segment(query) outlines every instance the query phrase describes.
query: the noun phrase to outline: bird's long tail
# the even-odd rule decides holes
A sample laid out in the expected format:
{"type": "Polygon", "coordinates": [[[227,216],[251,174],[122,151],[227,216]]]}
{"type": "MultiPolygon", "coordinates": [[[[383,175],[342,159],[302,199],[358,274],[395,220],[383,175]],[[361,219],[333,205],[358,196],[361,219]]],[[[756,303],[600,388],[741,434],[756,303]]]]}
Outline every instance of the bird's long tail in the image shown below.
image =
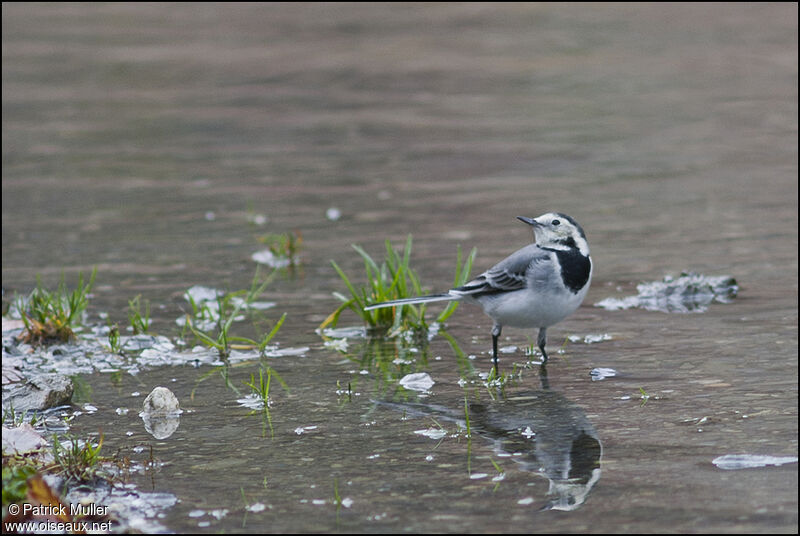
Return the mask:
{"type": "Polygon", "coordinates": [[[456,294],[442,293],[443,294],[438,294],[395,300],[380,303],[367,306],[363,310],[369,310],[400,305],[406,305],[417,304],[440,301],[451,301],[460,299],[462,296],[456,294]]]}

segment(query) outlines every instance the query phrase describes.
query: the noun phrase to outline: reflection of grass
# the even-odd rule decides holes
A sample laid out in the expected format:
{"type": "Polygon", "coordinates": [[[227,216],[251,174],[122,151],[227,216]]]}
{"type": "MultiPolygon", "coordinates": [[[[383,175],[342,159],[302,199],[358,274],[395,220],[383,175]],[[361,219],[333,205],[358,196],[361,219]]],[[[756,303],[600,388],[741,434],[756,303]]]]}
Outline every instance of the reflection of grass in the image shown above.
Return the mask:
{"type": "Polygon", "coordinates": [[[469,358],[460,347],[454,337],[445,330],[440,330],[438,335],[441,335],[446,339],[456,356],[459,367],[459,373],[462,378],[465,378],[476,372],[469,358]]]}
{"type": "MultiPolygon", "coordinates": [[[[195,394],[200,384],[208,379],[218,372],[221,378],[222,377],[225,386],[235,392],[237,396],[242,394],[239,390],[230,380],[230,371],[231,365],[225,362],[224,364],[214,367],[209,371],[200,376],[197,380],[195,385],[190,394],[190,399],[195,400],[195,394]]],[[[247,363],[242,363],[233,366],[243,366],[247,363]]]]}
{"type": "Polygon", "coordinates": [[[56,341],[64,342],[74,337],[73,328],[78,325],[82,316],[88,305],[88,295],[94,283],[97,271],[95,267],[92,272],[89,281],[84,284],[83,274],[79,273],[79,279],[77,288],[71,291],[67,290],[63,276],[56,290],[51,291],[42,287],[41,278],[37,275],[37,286],[26,299],[18,298],[16,304],[18,310],[25,325],[23,340],[32,344],[44,344],[56,341]]]}
{"type": "Polygon", "coordinates": [[[471,428],[469,416],[469,406],[468,401],[466,396],[465,395],[464,402],[465,423],[466,429],[466,435],[467,437],[471,437],[471,428]]]}
{"type": "MultiPolygon", "coordinates": [[[[336,392],[341,401],[345,395],[349,401],[361,383],[368,379],[374,383],[375,392],[387,396],[398,396],[405,399],[409,396],[409,392],[397,384],[406,374],[428,371],[430,353],[427,343],[427,338],[422,337],[412,341],[402,338],[387,339],[375,337],[364,339],[350,339],[347,348],[340,353],[357,367],[357,371],[353,372],[350,380],[345,387],[342,382],[337,381],[336,392]],[[410,342],[420,343],[413,347],[410,342]],[[368,371],[369,375],[364,376],[364,371],[368,371]]],[[[461,378],[472,378],[475,372],[472,362],[460,347],[454,337],[441,328],[437,334],[444,337],[454,353],[461,378]]]]}
{"type": "MultiPolygon", "coordinates": [[[[269,394],[272,377],[274,375],[286,392],[290,391],[287,384],[284,381],[271,367],[266,367],[267,375],[265,380],[263,365],[259,370],[259,378],[256,382],[255,375],[251,373],[250,383],[244,382],[246,386],[250,387],[252,395],[256,396],[262,404],[261,414],[265,422],[262,433],[265,437],[266,433],[266,423],[268,423],[271,435],[274,438],[274,430],[272,424],[270,411],[269,410],[271,402],[269,398],[269,394]]],[[[255,410],[250,415],[257,413],[255,410]]]]}
{"type": "Polygon", "coordinates": [[[496,483],[493,489],[493,493],[497,491],[499,487],[501,482],[505,476],[505,472],[503,468],[491,458],[489,458],[490,462],[498,473],[493,479],[496,483]]]}
{"type": "Polygon", "coordinates": [[[338,486],[338,479],[334,477],[333,490],[334,494],[333,501],[334,504],[336,508],[337,521],[342,505],[342,499],[339,493],[338,486]]]}
{"type": "Polygon", "coordinates": [[[353,391],[352,388],[352,383],[348,382],[346,391],[341,385],[340,380],[337,379],[336,386],[336,393],[338,397],[339,405],[341,406],[343,402],[342,395],[347,394],[347,402],[352,402],[353,391]]]}
{"type": "MultiPolygon", "coordinates": [[[[258,378],[254,373],[250,373],[250,381],[242,381],[250,390],[250,395],[259,402],[260,407],[251,411],[249,415],[261,414],[263,419],[262,434],[266,438],[266,430],[268,426],[273,438],[274,432],[271,419],[270,408],[271,404],[270,391],[273,377],[277,380],[285,392],[290,392],[289,386],[273,368],[262,363],[259,369],[258,378]]],[[[194,401],[196,392],[200,384],[218,373],[222,378],[227,388],[235,392],[237,396],[241,396],[241,392],[231,380],[231,369],[250,366],[246,361],[233,365],[226,363],[213,368],[197,379],[195,387],[191,391],[190,398],[194,401]]],[[[250,405],[246,407],[256,407],[250,405]]]]}
{"type": "MultiPolygon", "coordinates": [[[[390,389],[394,390],[394,395],[404,398],[408,398],[408,391],[399,386],[399,380],[407,374],[427,370],[429,353],[425,347],[416,352],[409,351],[401,339],[388,340],[377,338],[370,338],[357,345],[352,345],[353,351],[349,351],[343,355],[358,367],[359,372],[354,373],[348,385],[348,397],[360,382],[370,378],[374,383],[375,392],[389,397],[390,389]],[[369,371],[370,375],[366,377],[362,375],[360,371],[369,371]]],[[[337,384],[337,388],[341,392],[341,386],[337,384]]]]}
{"type": "MultiPolygon", "coordinates": [[[[369,328],[398,333],[407,329],[420,330],[427,328],[425,317],[425,305],[407,305],[399,307],[382,308],[365,311],[366,306],[382,302],[422,295],[423,291],[419,277],[409,264],[412,246],[412,236],[408,235],[402,254],[394,250],[389,239],[385,243],[385,257],[380,265],[364,250],[358,245],[352,246],[364,261],[367,282],[366,286],[357,288],[335,261],[331,263],[351,293],[349,298],[338,293],[334,293],[343,303],[321,324],[320,328],[335,327],[342,312],[348,308],[356,313],[369,328]]],[[[463,263],[461,251],[459,246],[454,287],[466,283],[476,254],[475,248],[463,263]]],[[[447,319],[457,307],[457,302],[450,302],[435,321],[441,322],[447,319]]]]}
{"type": "Polygon", "coordinates": [[[73,385],[73,393],[70,401],[74,404],[91,403],[92,401],[93,389],[86,376],[78,374],[70,375],[70,379],[73,385]]]}

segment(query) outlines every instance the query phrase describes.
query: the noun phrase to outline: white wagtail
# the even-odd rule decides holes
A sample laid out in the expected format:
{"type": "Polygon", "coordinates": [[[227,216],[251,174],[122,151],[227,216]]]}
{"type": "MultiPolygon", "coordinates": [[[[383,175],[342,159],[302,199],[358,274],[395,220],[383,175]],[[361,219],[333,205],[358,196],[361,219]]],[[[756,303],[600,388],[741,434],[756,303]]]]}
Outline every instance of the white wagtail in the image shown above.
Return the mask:
{"type": "Polygon", "coordinates": [[[503,326],[526,328],[539,328],[537,343],[543,355],[543,363],[548,359],[545,349],[547,328],[559,322],[574,312],[582,302],[589,288],[592,272],[592,263],[588,244],[583,229],[575,220],[563,213],[547,213],[536,218],[518,217],[523,222],[532,226],[535,242],[518,250],[466,284],[444,293],[384,302],[368,306],[365,310],[392,306],[440,301],[463,300],[478,304],[493,321],[492,336],[494,370],[498,371],[497,343],[503,326]]]}

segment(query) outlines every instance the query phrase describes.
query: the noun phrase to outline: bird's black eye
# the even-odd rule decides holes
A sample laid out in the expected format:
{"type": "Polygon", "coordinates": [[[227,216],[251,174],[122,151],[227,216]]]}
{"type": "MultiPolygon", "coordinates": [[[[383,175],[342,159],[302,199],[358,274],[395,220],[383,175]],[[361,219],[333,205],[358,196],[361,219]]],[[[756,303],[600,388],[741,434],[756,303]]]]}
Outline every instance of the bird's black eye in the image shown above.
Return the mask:
{"type": "Polygon", "coordinates": [[[550,223],[554,226],[557,226],[561,224],[560,220],[556,219],[555,219],[550,223]]]}

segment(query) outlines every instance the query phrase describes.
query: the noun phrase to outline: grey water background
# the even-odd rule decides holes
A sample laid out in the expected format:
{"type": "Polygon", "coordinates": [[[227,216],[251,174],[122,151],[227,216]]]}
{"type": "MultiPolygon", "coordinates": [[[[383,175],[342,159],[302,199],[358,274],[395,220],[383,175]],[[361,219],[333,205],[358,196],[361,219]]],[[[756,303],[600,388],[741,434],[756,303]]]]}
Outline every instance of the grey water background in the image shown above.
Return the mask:
{"type": "MultiPolygon", "coordinates": [[[[738,471],[722,471],[710,462],[721,454],[797,455],[797,4],[673,5],[430,4],[108,5],[3,3],[2,281],[5,298],[31,289],[39,273],[47,284],[99,267],[89,318],[103,311],[123,323],[128,300],[139,293],[153,304],[154,331],[174,336],[185,290],[196,283],[223,289],[245,288],[253,276],[257,234],[300,230],[304,267],[296,277],[277,277],[265,295],[289,315],[277,338],[283,347],[310,346],[306,355],[269,360],[292,390],[272,389],[274,438],[263,438],[261,418],[248,415],[221,379],[199,380],[209,368],[163,367],[111,382],[108,374],[85,375],[97,413],[75,418],[76,431],[105,434],[107,452],[138,443],[151,443],[162,469],[136,482],[144,490],[174,493],[181,500],[161,522],[175,531],[696,532],[797,532],[797,464],[738,471]],[[575,315],[549,331],[552,349],[570,335],[609,333],[611,341],[567,345],[548,367],[550,389],[581,409],[603,443],[602,474],[578,509],[539,511],[548,501],[548,481],[497,455],[485,439],[449,436],[440,442],[413,432],[433,426],[430,416],[415,416],[375,402],[394,391],[322,342],[314,329],[338,304],[330,292],[345,290],[329,261],[354,274],[363,271],[352,242],[380,256],[386,237],[398,244],[413,232],[413,264],[432,291],[450,285],[457,246],[478,248],[475,273],[531,240],[516,215],[535,216],[555,209],[572,215],[586,228],[596,268],[587,300],[575,315]],[[609,311],[591,306],[603,298],[634,293],[635,284],[683,271],[733,275],[742,286],[738,299],[697,314],[668,314],[638,310],[609,311]],[[172,388],[187,411],[170,439],[153,440],[136,415],[143,396],[158,384],[172,388]],[[593,383],[588,372],[596,367],[613,367],[621,375],[593,383]],[[333,484],[353,503],[336,511],[333,484]],[[350,382],[357,394],[350,401],[336,389],[350,382]],[[492,460],[505,470],[506,479],[494,483],[492,460]],[[268,215],[263,228],[248,222],[251,213],[268,215]],[[263,512],[245,512],[245,502],[267,505],[263,512]],[[342,211],[337,222],[325,218],[330,206],[342,211]],[[652,395],[643,406],[639,388],[652,395]]],[[[489,398],[479,385],[462,389],[453,349],[439,336],[424,351],[435,386],[423,402],[462,409],[465,395],[489,398]]],[[[448,322],[448,332],[483,371],[489,369],[490,324],[480,311],[463,305],[448,322]]],[[[535,367],[507,392],[511,398],[541,389],[535,367]]],[[[506,329],[503,344],[525,346],[534,333],[506,329]]],[[[257,367],[232,368],[231,381],[240,386],[257,367]]],[[[527,361],[520,351],[503,357],[503,366],[527,361]]]]}

